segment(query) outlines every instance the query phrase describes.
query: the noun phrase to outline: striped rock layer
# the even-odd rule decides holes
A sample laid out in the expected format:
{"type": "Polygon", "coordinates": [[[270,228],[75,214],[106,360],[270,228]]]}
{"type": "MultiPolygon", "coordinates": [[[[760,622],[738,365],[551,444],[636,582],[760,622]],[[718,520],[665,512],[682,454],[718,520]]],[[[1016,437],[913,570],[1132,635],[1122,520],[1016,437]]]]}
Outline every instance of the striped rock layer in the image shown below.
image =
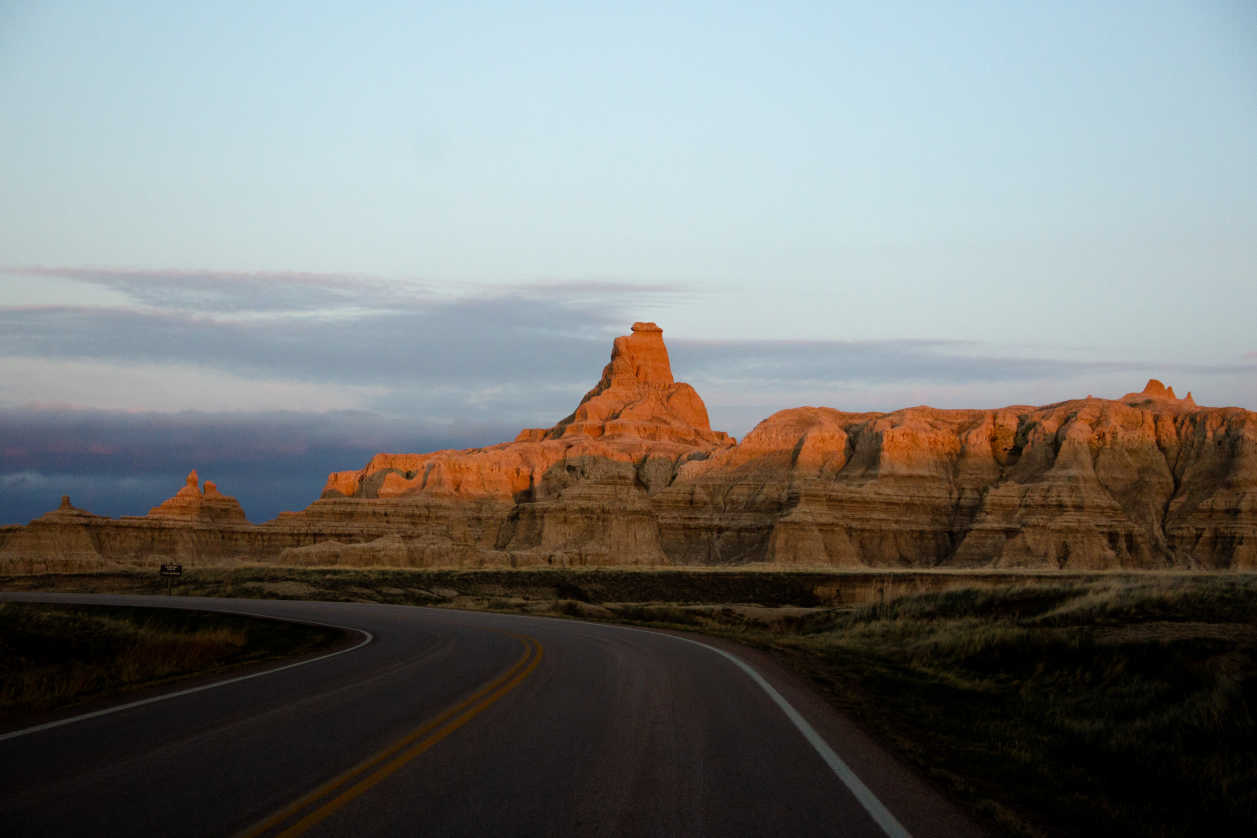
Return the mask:
{"type": "Polygon", "coordinates": [[[190,485],[142,518],[102,519],[67,505],[23,527],[0,528],[0,569],[23,572],[116,563],[244,559],[308,565],[469,566],[602,565],[730,565],[756,563],[817,567],[1140,569],[1257,569],[1257,413],[1237,408],[1204,408],[1153,379],[1143,390],[1112,400],[1091,397],[1042,406],[1012,406],[994,410],[941,410],[920,406],[887,413],[849,413],[821,406],[783,410],[762,421],[739,443],[711,427],[703,401],[689,384],[675,382],[660,328],[640,322],[616,341],[600,381],[570,414],[550,428],[523,430],[513,442],[478,449],[377,455],[360,470],[332,473],[318,502],[264,524],[249,524],[231,498],[190,485]]]}

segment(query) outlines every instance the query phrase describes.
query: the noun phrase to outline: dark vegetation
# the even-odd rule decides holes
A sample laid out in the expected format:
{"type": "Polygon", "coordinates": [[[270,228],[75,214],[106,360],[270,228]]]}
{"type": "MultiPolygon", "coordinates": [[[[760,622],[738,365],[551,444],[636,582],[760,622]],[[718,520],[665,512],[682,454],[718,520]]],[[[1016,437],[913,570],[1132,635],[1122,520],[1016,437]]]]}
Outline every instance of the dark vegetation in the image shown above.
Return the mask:
{"type": "Polygon", "coordinates": [[[340,630],[229,614],[163,609],[0,602],[0,729],[12,729],[54,711],[70,712],[85,704],[132,694],[142,688],[169,684],[183,677],[225,673],[252,664],[315,651],[342,641],[345,633],[340,630]]]}
{"type": "Polygon", "coordinates": [[[987,590],[966,589],[907,598],[883,605],[811,615],[783,627],[781,637],[768,640],[813,677],[832,698],[1006,832],[1058,835],[1247,835],[1257,819],[1257,584],[1250,578],[1199,577],[987,590]]]}
{"type": "MultiPolygon", "coordinates": [[[[499,597],[522,599],[539,605],[561,599],[589,603],[624,602],[687,603],[691,604],[752,603],[767,606],[818,606],[862,603],[954,586],[1011,584],[1039,578],[1054,581],[1091,578],[1086,575],[1003,573],[978,574],[920,571],[850,572],[712,569],[564,568],[504,569],[313,568],[270,565],[245,565],[234,567],[186,567],[174,587],[175,594],[226,597],[255,597],[475,607],[480,599],[499,597]]],[[[167,581],[151,569],[106,572],[0,576],[0,590],[165,594],[167,581]]]]}
{"type": "MultiPolygon", "coordinates": [[[[1001,574],[569,569],[455,571],[249,567],[194,570],[179,583],[185,593],[376,601],[485,609],[622,622],[716,634],[772,651],[852,716],[1002,835],[1182,835],[1249,834],[1257,814],[1257,576],[1242,574],[1001,574]]],[[[161,592],[155,573],[0,578],[0,588],[161,592]]]]}

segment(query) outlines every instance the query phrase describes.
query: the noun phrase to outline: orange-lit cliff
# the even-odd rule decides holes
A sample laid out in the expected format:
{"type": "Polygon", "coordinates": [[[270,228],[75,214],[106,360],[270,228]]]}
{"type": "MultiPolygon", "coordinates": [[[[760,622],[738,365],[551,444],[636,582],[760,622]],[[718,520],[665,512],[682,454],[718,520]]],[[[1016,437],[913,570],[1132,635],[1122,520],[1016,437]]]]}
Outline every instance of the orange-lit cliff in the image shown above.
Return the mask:
{"type": "Polygon", "coordinates": [[[1041,407],[1017,406],[993,410],[940,410],[918,406],[890,413],[849,413],[814,406],[784,410],[764,420],[739,443],[711,428],[704,402],[688,384],[675,382],[660,328],[640,322],[613,344],[611,361],[573,413],[548,429],[526,429],[512,442],[481,449],[420,454],[378,454],[362,469],[330,475],[320,501],[261,525],[249,525],[231,498],[190,485],[142,518],[104,519],[67,506],[23,527],[0,528],[0,572],[156,562],[163,558],[227,561],[242,559],[318,565],[477,566],[590,565],[718,565],[769,562],[793,566],[1253,569],[1257,568],[1257,413],[1237,408],[1203,408],[1156,381],[1115,401],[1090,397],[1041,407]]]}

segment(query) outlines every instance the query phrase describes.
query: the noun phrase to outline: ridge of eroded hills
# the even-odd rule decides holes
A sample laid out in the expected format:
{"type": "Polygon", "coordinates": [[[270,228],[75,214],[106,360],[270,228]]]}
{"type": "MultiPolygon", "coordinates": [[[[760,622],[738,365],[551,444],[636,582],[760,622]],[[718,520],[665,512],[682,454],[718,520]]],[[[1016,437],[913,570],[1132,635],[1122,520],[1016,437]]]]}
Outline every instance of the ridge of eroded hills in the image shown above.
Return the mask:
{"type": "Polygon", "coordinates": [[[108,519],[64,506],[23,527],[0,528],[0,573],[184,560],[251,560],[313,565],[471,566],[602,565],[725,565],[761,562],[803,566],[1187,569],[1257,568],[1257,414],[1240,408],[1204,408],[1152,379],[1142,391],[1111,400],[1091,397],[1043,406],[1015,406],[992,410],[942,410],[921,406],[888,413],[848,413],[822,406],[785,409],[760,422],[740,443],[710,427],[706,406],[691,386],[674,380],[662,332],[654,323],[636,323],[630,335],[617,338],[601,378],[571,414],[549,429],[525,429],[514,441],[485,448],[417,454],[378,454],[360,470],[332,473],[318,502],[259,526],[247,522],[236,501],[194,481],[143,517],[108,519]]]}

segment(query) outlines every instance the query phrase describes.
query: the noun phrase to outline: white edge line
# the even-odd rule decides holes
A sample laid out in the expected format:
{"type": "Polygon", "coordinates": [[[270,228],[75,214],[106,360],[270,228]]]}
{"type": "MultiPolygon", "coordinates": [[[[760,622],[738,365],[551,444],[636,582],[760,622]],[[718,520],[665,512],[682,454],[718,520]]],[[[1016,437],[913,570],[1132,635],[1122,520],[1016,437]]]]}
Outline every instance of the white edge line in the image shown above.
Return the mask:
{"type": "Polygon", "coordinates": [[[309,620],[289,619],[254,612],[224,609],[204,608],[191,608],[178,610],[205,610],[221,613],[229,613],[275,620],[284,622],[323,626],[356,632],[364,635],[364,639],[353,646],[313,658],[302,660],[259,672],[232,678],[102,709],[6,733],[0,735],[0,741],[7,740],[163,701],[261,677],[324,660],[354,651],[372,642],[375,636],[365,629],[309,620]]]}
{"type": "MultiPolygon", "coordinates": [[[[621,625],[615,627],[630,631],[637,631],[670,638],[704,648],[728,659],[749,676],[783,712],[826,763],[889,838],[911,838],[911,834],[829,745],[804,717],[756,670],[737,656],[720,648],[696,640],[665,632],[621,625]]],[[[601,623],[595,625],[609,625],[601,623]]]]}
{"type": "MultiPolygon", "coordinates": [[[[836,753],[804,717],[755,669],[734,654],[702,642],[670,633],[620,625],[610,627],[662,636],[706,649],[729,660],[750,677],[784,713],[889,838],[912,838],[910,834],[889,810],[836,753]]],[[[291,620],[253,612],[222,609],[219,613],[232,613],[290,622],[298,622],[360,632],[365,638],[354,646],[314,658],[285,665],[272,669],[104,709],[0,735],[2,741],[170,699],[256,678],[323,660],[354,651],[372,642],[374,635],[365,629],[307,620],[291,620]]]]}
{"type": "MultiPolygon", "coordinates": [[[[750,677],[783,712],[873,819],[889,838],[911,838],[911,834],[841,758],[807,720],[754,668],[732,653],[700,641],[667,632],[619,624],[579,621],[587,625],[644,633],[668,638],[704,648],[729,660],[750,677]]],[[[565,621],[560,618],[513,614],[497,614],[497,616],[512,617],[524,620],[537,619],[565,621]]],[[[487,613],[460,609],[449,609],[475,614],[487,613]]]]}

